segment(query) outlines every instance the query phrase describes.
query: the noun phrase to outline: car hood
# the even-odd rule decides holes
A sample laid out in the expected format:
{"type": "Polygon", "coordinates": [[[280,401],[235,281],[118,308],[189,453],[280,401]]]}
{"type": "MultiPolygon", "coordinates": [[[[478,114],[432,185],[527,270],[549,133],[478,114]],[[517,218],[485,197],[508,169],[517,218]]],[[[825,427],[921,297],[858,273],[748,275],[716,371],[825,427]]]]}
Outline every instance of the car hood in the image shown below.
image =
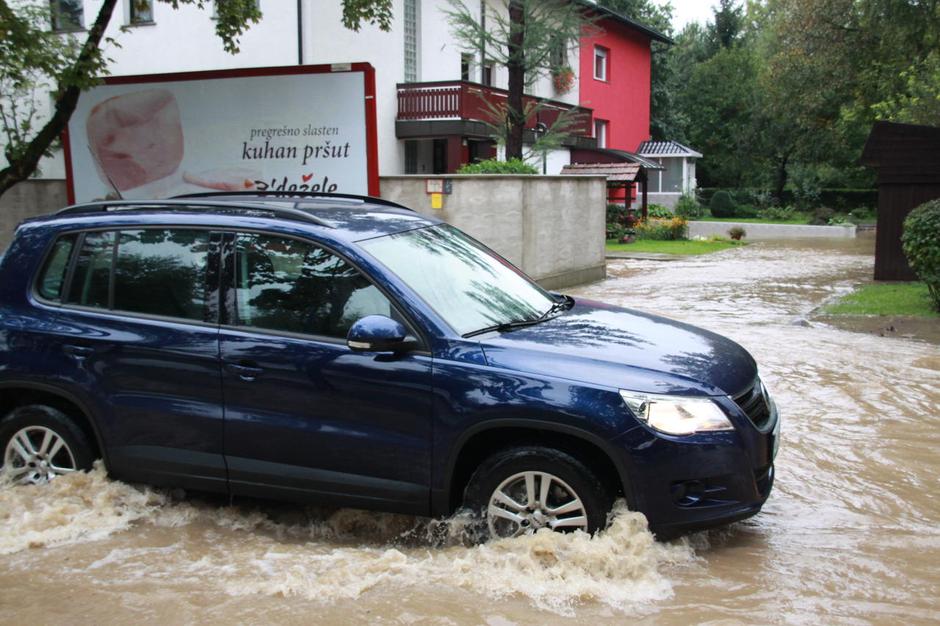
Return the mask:
{"type": "Polygon", "coordinates": [[[654,393],[671,393],[691,395],[734,395],[746,389],[757,376],[756,363],[749,353],[736,343],[720,335],[686,324],[658,316],[579,298],[569,310],[544,322],[482,339],[481,345],[489,365],[535,374],[552,376],[615,388],[654,393]]]}

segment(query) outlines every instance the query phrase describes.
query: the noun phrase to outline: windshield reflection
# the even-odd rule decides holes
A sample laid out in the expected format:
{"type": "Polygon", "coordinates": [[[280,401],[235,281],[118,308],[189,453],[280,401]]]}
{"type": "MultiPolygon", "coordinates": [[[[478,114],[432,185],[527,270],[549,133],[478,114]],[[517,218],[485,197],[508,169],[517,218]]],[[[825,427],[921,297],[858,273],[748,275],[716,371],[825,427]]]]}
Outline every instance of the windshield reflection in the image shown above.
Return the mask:
{"type": "Polygon", "coordinates": [[[553,301],[550,295],[507,263],[460,231],[448,225],[436,225],[361,242],[365,249],[406,283],[458,333],[462,335],[488,327],[511,322],[535,320],[551,307],[553,301]]]}

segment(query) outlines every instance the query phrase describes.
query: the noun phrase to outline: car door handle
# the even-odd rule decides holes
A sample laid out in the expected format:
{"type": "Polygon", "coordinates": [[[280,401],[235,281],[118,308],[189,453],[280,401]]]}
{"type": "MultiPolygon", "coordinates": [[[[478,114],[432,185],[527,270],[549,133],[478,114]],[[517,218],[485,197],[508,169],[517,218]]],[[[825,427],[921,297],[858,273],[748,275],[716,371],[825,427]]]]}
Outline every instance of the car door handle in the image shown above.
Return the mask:
{"type": "Polygon", "coordinates": [[[226,363],[226,369],[235,374],[242,380],[248,382],[254,381],[259,376],[263,373],[263,369],[254,364],[242,362],[242,363],[226,363]]]}
{"type": "Polygon", "coordinates": [[[72,358],[78,361],[82,361],[90,356],[94,353],[94,349],[92,347],[68,344],[63,345],[63,351],[72,358]]]}

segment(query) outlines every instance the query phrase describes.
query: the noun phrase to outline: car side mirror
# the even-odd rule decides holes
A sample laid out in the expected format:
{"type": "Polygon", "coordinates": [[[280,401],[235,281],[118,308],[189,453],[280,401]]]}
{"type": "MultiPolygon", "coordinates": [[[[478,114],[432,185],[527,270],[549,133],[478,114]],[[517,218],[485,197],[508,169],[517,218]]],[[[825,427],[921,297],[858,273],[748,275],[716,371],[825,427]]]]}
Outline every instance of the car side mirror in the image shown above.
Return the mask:
{"type": "Polygon", "coordinates": [[[417,346],[417,340],[413,337],[409,336],[407,330],[401,323],[383,315],[370,315],[360,319],[353,324],[347,335],[347,345],[351,350],[359,352],[402,352],[412,349],[417,346]]]}

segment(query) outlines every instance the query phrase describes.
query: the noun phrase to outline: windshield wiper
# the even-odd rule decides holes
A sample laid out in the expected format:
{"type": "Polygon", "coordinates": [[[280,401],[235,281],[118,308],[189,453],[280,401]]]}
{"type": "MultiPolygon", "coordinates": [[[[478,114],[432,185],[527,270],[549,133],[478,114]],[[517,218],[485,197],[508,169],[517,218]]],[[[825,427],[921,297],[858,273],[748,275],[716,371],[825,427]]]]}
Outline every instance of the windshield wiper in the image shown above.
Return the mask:
{"type": "Polygon", "coordinates": [[[527,320],[516,320],[493,325],[463,334],[462,337],[467,338],[490,332],[507,332],[515,329],[534,325],[546,320],[549,316],[556,312],[569,309],[574,304],[574,300],[569,296],[562,296],[562,299],[553,303],[549,309],[536,318],[527,320]]]}
{"type": "Polygon", "coordinates": [[[543,321],[553,314],[571,308],[574,304],[574,299],[566,295],[562,295],[560,300],[554,302],[548,310],[541,314],[537,321],[543,321]]]}

